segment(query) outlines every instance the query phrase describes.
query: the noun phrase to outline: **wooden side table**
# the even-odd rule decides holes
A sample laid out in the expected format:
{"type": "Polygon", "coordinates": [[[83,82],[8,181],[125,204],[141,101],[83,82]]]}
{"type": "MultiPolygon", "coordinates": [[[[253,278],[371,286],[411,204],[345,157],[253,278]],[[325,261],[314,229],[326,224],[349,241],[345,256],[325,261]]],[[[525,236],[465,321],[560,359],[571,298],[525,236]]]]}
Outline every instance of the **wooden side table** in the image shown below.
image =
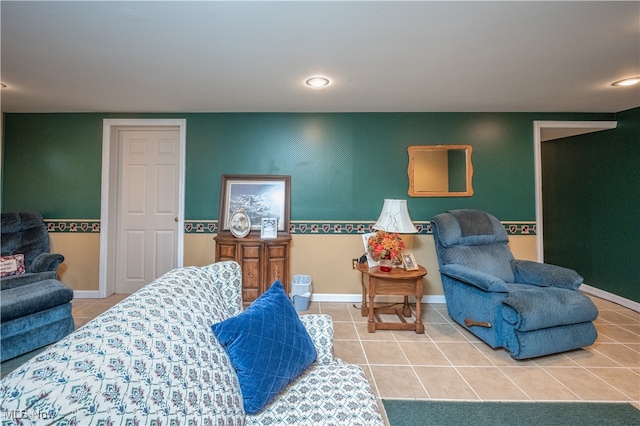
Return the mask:
{"type": "Polygon", "coordinates": [[[379,267],[369,268],[367,263],[358,264],[358,269],[362,274],[362,299],[361,316],[368,316],[368,332],[373,333],[378,329],[397,330],[413,330],[419,334],[424,334],[424,326],[421,320],[421,301],[423,294],[422,278],[427,274],[427,269],[420,265],[418,270],[410,271],[400,268],[394,268],[389,272],[382,272],[379,267]],[[404,295],[404,302],[402,308],[393,307],[379,308],[374,308],[374,300],[377,295],[404,295]],[[408,301],[410,295],[416,296],[416,320],[412,323],[407,323],[404,317],[411,317],[411,312],[408,301]],[[383,322],[378,315],[387,313],[396,314],[401,322],[397,323],[383,322]],[[368,276],[368,285],[364,280],[368,276]]]}

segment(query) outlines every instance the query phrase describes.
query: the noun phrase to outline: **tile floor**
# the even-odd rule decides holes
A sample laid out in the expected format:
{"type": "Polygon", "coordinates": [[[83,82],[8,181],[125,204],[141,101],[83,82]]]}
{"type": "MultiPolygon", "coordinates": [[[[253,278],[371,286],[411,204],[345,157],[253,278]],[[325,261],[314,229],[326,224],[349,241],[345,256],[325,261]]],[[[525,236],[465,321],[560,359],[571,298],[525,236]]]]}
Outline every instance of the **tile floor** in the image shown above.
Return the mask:
{"type": "MultiPolygon", "coordinates": [[[[444,304],[424,304],[422,316],[426,334],[419,335],[411,331],[397,331],[379,330],[374,333],[367,333],[367,318],[360,315],[360,309],[352,303],[311,302],[307,313],[326,313],[332,316],[335,328],[334,345],[336,355],[348,362],[361,365],[369,378],[379,402],[382,398],[460,400],[581,401],[630,402],[640,409],[640,313],[610,302],[593,297],[600,313],[596,323],[599,335],[595,344],[590,347],[560,354],[522,361],[513,360],[505,350],[491,348],[450,320],[444,304]]],[[[73,313],[77,328],[127,296],[118,294],[105,299],[77,299],[73,301],[73,313]]]]}

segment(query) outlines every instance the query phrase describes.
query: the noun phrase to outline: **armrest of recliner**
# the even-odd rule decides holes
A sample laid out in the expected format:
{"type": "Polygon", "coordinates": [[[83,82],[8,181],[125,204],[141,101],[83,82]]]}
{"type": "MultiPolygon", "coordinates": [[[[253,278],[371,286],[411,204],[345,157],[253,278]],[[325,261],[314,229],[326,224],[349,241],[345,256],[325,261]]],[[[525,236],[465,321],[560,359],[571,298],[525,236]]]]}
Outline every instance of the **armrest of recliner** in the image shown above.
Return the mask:
{"type": "Polygon", "coordinates": [[[513,267],[517,283],[529,284],[544,287],[557,287],[577,290],[583,282],[583,278],[575,271],[571,269],[550,264],[517,259],[513,261],[513,267]]]}
{"type": "Polygon", "coordinates": [[[60,254],[54,253],[41,253],[35,257],[29,266],[28,272],[38,273],[39,272],[56,271],[61,263],[64,261],[64,256],[60,254]]]}
{"type": "Polygon", "coordinates": [[[0,280],[1,290],[5,290],[14,288],[30,284],[36,282],[52,279],[56,279],[56,273],[53,271],[45,271],[47,272],[33,273],[28,273],[3,277],[0,280]]]}
{"type": "Polygon", "coordinates": [[[477,287],[488,292],[509,292],[504,281],[494,276],[459,264],[449,264],[441,267],[440,271],[443,275],[477,287]]]}

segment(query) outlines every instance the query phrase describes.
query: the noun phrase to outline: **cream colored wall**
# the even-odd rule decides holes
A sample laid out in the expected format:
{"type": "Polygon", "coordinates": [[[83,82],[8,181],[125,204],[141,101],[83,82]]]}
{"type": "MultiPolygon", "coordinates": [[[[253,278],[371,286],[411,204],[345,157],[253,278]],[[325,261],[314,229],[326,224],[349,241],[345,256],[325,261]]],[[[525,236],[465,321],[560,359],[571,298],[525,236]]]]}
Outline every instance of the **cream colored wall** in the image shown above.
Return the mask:
{"type": "Polygon", "coordinates": [[[100,237],[99,233],[50,233],[51,249],[52,252],[64,255],[65,259],[58,270],[59,279],[73,290],[89,290],[98,291],[99,287],[99,279],[100,237]]]}
{"type": "MultiPolygon", "coordinates": [[[[356,270],[352,270],[352,259],[361,257],[365,252],[361,235],[306,235],[293,235],[292,260],[291,274],[306,274],[312,276],[314,293],[331,294],[361,294],[361,274],[356,270]]],[[[438,274],[432,272],[437,270],[437,262],[431,236],[413,236],[413,246],[412,251],[418,263],[426,267],[429,272],[424,280],[425,295],[443,295],[441,282],[438,274]]]]}
{"type": "Polygon", "coordinates": [[[215,262],[215,246],[214,235],[210,234],[186,234],[184,238],[184,255],[183,260],[184,266],[204,266],[215,262]]]}
{"type": "Polygon", "coordinates": [[[521,236],[509,236],[509,246],[515,258],[525,260],[537,261],[537,253],[536,236],[530,235],[525,235],[521,236]]]}
{"type": "MultiPolygon", "coordinates": [[[[291,258],[292,262],[291,275],[300,274],[312,275],[314,293],[331,294],[359,294],[361,290],[361,274],[356,270],[352,269],[351,262],[352,258],[359,258],[365,251],[361,235],[293,235],[291,258]]],[[[419,235],[417,236],[402,236],[407,244],[407,248],[412,251],[417,262],[428,270],[428,275],[423,279],[425,296],[436,296],[444,294],[432,235],[419,235]]],[[[536,243],[535,236],[510,236],[510,246],[516,259],[536,260],[536,243]]]]}
{"type": "MultiPolygon", "coordinates": [[[[58,271],[59,279],[74,290],[80,290],[99,291],[99,267],[100,245],[100,235],[91,233],[50,233],[51,248],[52,252],[64,254],[65,258],[58,271]]],[[[184,239],[185,243],[183,260],[185,266],[199,266],[214,263],[215,245],[212,235],[193,235],[187,234],[184,239]]]]}
{"type": "MultiPolygon", "coordinates": [[[[314,294],[337,295],[356,295],[361,293],[360,273],[352,269],[351,260],[359,257],[365,252],[361,235],[341,235],[337,234],[325,235],[293,235],[291,253],[291,275],[301,274],[312,275],[314,294]]],[[[58,272],[61,280],[74,290],[98,290],[99,256],[99,234],[51,233],[52,251],[63,254],[65,259],[58,272]]],[[[425,296],[438,296],[443,294],[442,284],[439,274],[432,235],[404,236],[408,247],[413,253],[418,263],[427,268],[428,273],[423,282],[425,296]]],[[[214,262],[215,250],[215,242],[212,234],[187,234],[184,238],[184,266],[203,266],[214,262]]],[[[510,236],[510,246],[516,258],[536,261],[536,236],[510,236]]]]}

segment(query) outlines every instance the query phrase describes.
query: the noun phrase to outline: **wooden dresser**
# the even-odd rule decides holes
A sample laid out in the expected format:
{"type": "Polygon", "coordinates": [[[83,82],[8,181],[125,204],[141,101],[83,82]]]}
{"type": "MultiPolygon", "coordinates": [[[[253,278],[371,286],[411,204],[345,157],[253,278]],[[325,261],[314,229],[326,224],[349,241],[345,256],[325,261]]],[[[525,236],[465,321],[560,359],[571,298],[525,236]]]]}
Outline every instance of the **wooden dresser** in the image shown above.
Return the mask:
{"type": "Polygon", "coordinates": [[[279,234],[277,238],[261,240],[259,235],[250,234],[243,238],[237,238],[229,233],[221,233],[214,237],[215,243],[215,261],[235,260],[241,266],[243,278],[242,287],[243,304],[247,305],[254,301],[257,297],[267,290],[274,281],[279,278],[287,294],[290,294],[290,246],[291,238],[290,234],[279,234]]]}

